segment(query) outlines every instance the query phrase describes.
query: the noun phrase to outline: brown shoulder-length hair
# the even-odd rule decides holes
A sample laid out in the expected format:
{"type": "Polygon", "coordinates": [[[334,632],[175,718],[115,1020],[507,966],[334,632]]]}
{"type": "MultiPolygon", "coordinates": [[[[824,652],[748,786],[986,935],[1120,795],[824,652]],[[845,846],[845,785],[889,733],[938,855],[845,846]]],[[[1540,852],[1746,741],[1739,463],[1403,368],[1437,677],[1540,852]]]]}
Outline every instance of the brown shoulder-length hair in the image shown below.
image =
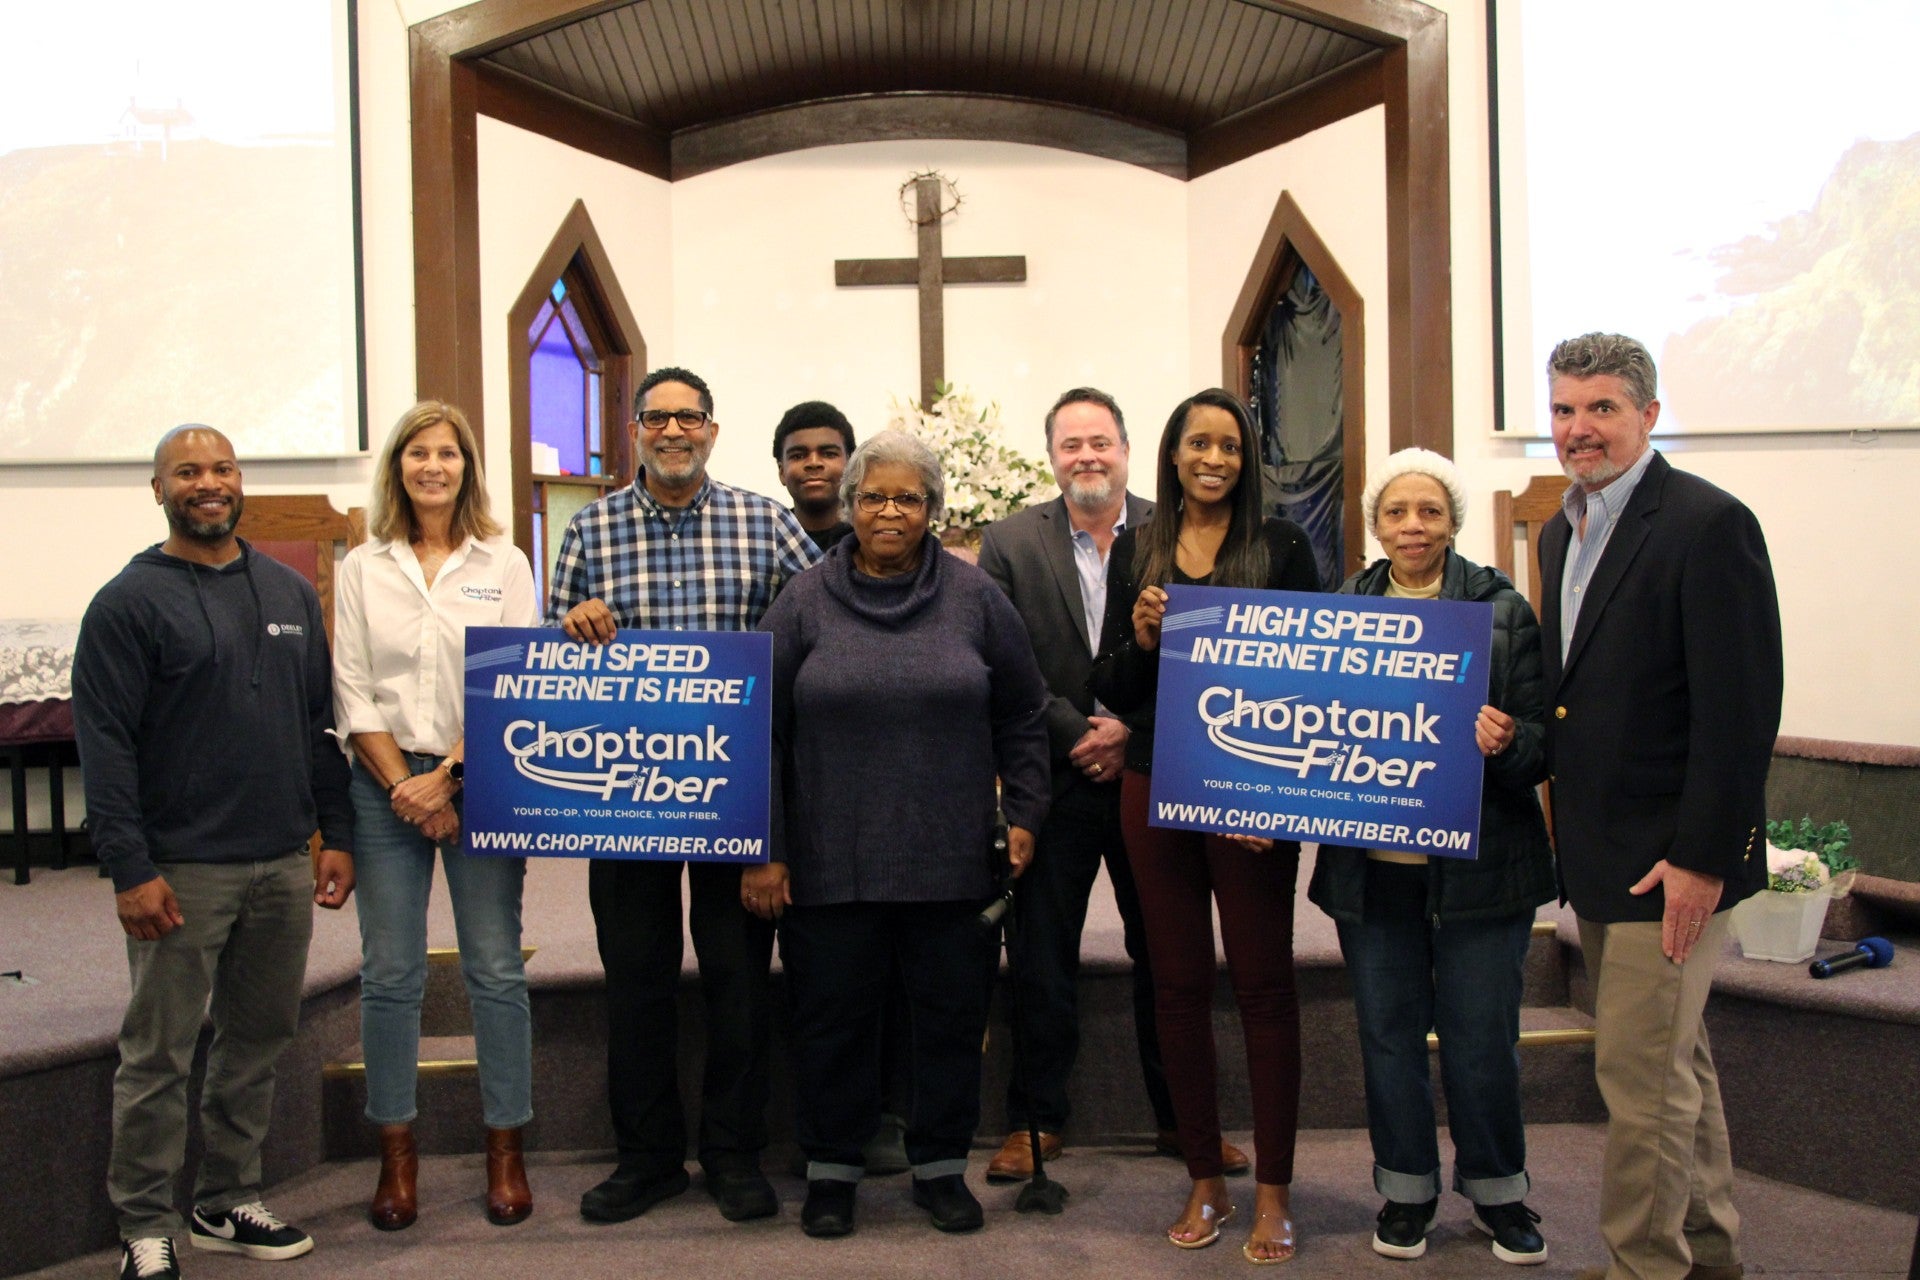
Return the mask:
{"type": "Polygon", "coordinates": [[[1184,494],[1173,459],[1192,409],[1201,406],[1217,407],[1232,416],[1239,429],[1242,467],[1230,498],[1230,523],[1209,581],[1213,586],[1264,588],[1270,560],[1262,529],[1264,518],[1260,449],[1248,409],[1238,398],[1223,389],[1213,388],[1197,392],[1175,407],[1165,427],[1158,447],[1155,516],[1139,530],[1133,565],[1136,583],[1163,585],[1172,579],[1178,540],[1184,518],[1184,494]]]}
{"type": "Polygon", "coordinates": [[[459,537],[481,540],[498,536],[505,530],[492,516],[476,438],[462,411],[449,403],[430,400],[415,404],[400,416],[380,452],[370,504],[368,529],[372,536],[389,541],[410,540],[416,529],[412,508],[401,479],[401,458],[409,442],[421,432],[443,422],[453,428],[463,457],[463,480],[453,516],[453,532],[459,537]]]}

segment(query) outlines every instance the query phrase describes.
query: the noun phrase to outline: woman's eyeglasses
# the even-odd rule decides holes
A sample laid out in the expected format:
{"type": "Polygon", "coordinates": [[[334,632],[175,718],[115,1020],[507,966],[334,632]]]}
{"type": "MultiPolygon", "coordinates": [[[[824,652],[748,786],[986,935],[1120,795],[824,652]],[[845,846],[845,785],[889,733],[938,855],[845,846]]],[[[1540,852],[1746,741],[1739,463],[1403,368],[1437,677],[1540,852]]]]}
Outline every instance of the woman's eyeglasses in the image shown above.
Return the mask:
{"type": "Polygon", "coordinates": [[[891,502],[901,514],[912,515],[920,511],[927,503],[927,494],[915,492],[890,495],[869,491],[861,491],[854,494],[854,501],[860,511],[875,515],[883,510],[891,502]]]}

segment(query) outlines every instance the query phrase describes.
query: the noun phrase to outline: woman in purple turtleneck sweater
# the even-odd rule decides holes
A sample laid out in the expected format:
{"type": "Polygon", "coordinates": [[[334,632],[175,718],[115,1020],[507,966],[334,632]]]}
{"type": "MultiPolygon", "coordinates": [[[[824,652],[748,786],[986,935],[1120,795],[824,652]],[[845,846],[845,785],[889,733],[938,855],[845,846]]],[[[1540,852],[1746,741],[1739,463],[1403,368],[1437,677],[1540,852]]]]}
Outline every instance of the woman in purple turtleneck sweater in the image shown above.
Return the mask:
{"type": "Polygon", "coordinates": [[[943,1232],[977,1229],[983,1214],[962,1180],[979,1113],[980,1047],[997,960],[997,940],[973,924],[995,889],[992,843],[998,775],[1013,872],[1024,871],[1050,798],[1045,685],[1018,613],[982,570],[945,552],[927,530],[943,511],[944,486],[938,457],[913,436],[890,430],[864,443],[847,465],[841,492],[855,532],[788,585],[760,623],[773,637],[775,796],[771,863],[742,877],[743,905],[765,917],[781,916],[781,950],[791,992],[799,1142],[810,1161],[802,1227],[815,1237],[850,1233],[863,1145],[878,1126],[881,1108],[880,1027],[890,961],[900,965],[911,1011],[915,1104],[906,1135],[915,1199],[943,1232]]]}

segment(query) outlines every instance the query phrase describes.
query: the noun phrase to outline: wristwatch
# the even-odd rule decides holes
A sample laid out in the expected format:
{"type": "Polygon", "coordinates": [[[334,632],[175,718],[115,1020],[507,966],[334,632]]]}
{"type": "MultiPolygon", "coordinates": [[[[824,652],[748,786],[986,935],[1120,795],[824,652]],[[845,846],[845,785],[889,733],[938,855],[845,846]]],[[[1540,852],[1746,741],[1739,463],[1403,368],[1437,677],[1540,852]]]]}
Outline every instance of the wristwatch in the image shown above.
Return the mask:
{"type": "Polygon", "coordinates": [[[464,760],[450,759],[443,763],[442,767],[450,780],[457,785],[463,785],[464,777],[464,760]]]}

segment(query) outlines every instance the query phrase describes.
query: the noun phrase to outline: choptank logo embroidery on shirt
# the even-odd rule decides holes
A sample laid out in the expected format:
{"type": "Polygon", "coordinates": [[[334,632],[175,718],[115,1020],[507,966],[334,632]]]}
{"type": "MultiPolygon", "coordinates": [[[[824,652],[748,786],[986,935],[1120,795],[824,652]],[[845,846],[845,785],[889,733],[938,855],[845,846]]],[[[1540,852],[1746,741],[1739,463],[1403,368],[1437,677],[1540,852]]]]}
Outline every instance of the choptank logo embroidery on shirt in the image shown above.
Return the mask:
{"type": "Polygon", "coordinates": [[[291,623],[268,623],[267,630],[269,635],[276,636],[284,635],[297,637],[305,635],[303,625],[291,623]]]}
{"type": "Polygon", "coordinates": [[[460,586],[460,594],[466,599],[496,603],[500,602],[503,597],[503,590],[499,587],[476,585],[469,584],[460,586]]]}

